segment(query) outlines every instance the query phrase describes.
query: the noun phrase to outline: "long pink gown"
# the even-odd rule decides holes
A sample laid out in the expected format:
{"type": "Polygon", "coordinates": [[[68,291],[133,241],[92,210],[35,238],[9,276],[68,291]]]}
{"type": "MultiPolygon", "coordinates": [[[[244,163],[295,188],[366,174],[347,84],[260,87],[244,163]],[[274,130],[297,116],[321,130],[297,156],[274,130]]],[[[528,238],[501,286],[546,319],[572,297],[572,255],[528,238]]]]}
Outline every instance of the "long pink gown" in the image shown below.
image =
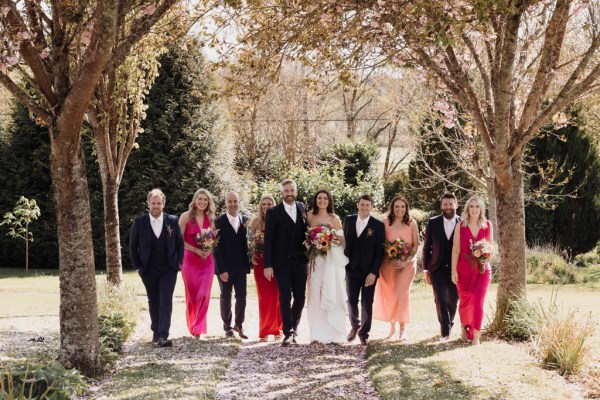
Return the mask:
{"type": "Polygon", "coordinates": [[[488,262],[485,266],[485,272],[481,275],[478,261],[471,256],[470,243],[470,239],[475,242],[484,238],[491,242],[489,225],[480,228],[475,238],[467,225],[463,227],[461,223],[460,232],[460,253],[457,265],[457,269],[458,281],[457,286],[459,298],[459,313],[462,326],[467,327],[467,336],[469,340],[473,339],[474,329],[480,332],[484,315],[484,304],[487,291],[491,281],[491,269],[488,262]]]}
{"type": "MultiPolygon", "coordinates": [[[[190,332],[193,336],[198,336],[207,332],[207,314],[209,305],[214,273],[214,264],[212,252],[205,261],[198,255],[185,248],[183,263],[181,271],[185,286],[186,304],[186,316],[188,328],[190,332]]],[[[195,235],[200,232],[200,228],[195,219],[190,219],[185,228],[184,237],[184,241],[192,246],[197,247],[195,241],[195,235]]],[[[203,229],[210,227],[210,221],[206,216],[203,223],[203,229]]]]}
{"type": "MultiPolygon", "coordinates": [[[[391,322],[408,323],[410,320],[409,314],[410,302],[410,291],[416,272],[416,257],[406,266],[401,271],[396,271],[396,262],[384,256],[380,269],[380,276],[376,283],[373,310],[373,319],[391,322]]],[[[404,239],[410,246],[414,246],[412,232],[413,228],[409,225],[401,224],[398,228],[390,226],[386,218],[385,223],[386,240],[391,241],[398,239],[396,238],[404,239]]]]}

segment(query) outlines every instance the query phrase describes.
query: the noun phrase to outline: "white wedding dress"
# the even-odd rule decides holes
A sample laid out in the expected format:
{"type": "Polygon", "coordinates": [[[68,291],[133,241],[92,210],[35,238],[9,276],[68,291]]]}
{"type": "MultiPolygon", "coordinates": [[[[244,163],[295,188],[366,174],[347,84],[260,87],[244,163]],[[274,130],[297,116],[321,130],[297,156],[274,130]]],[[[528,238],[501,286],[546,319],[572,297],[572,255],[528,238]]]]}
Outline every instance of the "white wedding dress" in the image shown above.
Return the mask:
{"type": "MultiPolygon", "coordinates": [[[[315,259],[313,268],[309,273],[307,303],[307,317],[309,328],[310,340],[325,343],[335,342],[340,343],[346,341],[346,305],[347,297],[345,283],[345,267],[349,260],[344,254],[344,246],[332,246],[326,256],[319,256],[315,259]]],[[[339,236],[343,236],[343,231],[339,230],[335,232],[339,236]]]]}

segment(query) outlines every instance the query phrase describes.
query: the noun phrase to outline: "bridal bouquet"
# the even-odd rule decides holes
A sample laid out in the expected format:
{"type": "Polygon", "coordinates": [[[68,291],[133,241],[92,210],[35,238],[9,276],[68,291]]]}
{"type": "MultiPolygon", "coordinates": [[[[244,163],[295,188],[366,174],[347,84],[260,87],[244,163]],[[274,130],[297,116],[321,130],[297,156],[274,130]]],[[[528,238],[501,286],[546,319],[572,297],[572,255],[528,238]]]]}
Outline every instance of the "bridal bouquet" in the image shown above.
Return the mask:
{"type": "Polygon", "coordinates": [[[470,248],[472,257],[478,262],[479,266],[479,270],[482,275],[485,271],[485,266],[491,256],[493,252],[493,247],[491,242],[485,239],[474,242],[470,238],[470,248]]]}
{"type": "Polygon", "coordinates": [[[385,253],[388,258],[392,260],[406,261],[416,253],[409,244],[403,239],[398,238],[393,241],[385,241],[384,244],[385,253]]]}
{"type": "Polygon", "coordinates": [[[204,251],[211,251],[218,243],[218,229],[206,228],[208,229],[203,229],[195,235],[195,240],[197,247],[204,251]]]}
{"type": "Polygon", "coordinates": [[[313,227],[309,227],[305,238],[304,244],[308,250],[309,259],[313,259],[320,255],[326,255],[328,250],[331,248],[333,240],[335,236],[334,230],[331,225],[325,224],[323,225],[317,225],[313,227]]]}

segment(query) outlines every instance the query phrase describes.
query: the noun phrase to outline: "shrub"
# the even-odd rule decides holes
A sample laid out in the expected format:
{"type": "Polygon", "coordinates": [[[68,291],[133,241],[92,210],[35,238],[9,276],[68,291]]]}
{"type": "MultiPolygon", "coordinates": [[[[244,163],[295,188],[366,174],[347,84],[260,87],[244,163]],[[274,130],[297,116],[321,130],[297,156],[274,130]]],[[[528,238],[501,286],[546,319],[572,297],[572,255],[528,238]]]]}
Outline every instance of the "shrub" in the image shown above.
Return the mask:
{"type": "Polygon", "coordinates": [[[591,322],[591,315],[589,315],[583,320],[577,320],[575,316],[575,312],[571,310],[566,313],[560,312],[555,305],[552,305],[544,316],[544,321],[534,343],[534,351],[538,356],[541,362],[545,367],[558,370],[560,374],[565,375],[574,374],[580,371],[581,367],[585,364],[586,357],[589,352],[589,346],[586,342],[594,333],[594,328],[591,322]]]}
{"type": "Polygon", "coordinates": [[[26,362],[11,365],[0,370],[0,398],[9,400],[16,399],[68,399],[73,396],[82,394],[87,388],[84,378],[76,369],[67,370],[59,362],[52,362],[48,364],[33,364],[26,362]]]}
{"type": "Polygon", "coordinates": [[[527,267],[527,283],[552,284],[569,284],[576,283],[580,281],[576,267],[572,264],[567,262],[554,250],[548,247],[536,247],[527,251],[526,259],[527,267]]]}
{"type": "Polygon", "coordinates": [[[511,302],[507,312],[504,317],[504,327],[501,333],[502,336],[508,339],[520,341],[530,340],[538,334],[542,323],[542,314],[539,308],[528,302],[524,297],[512,302],[511,302]]]}
{"type": "Polygon", "coordinates": [[[600,265],[600,254],[595,250],[585,253],[579,254],[575,257],[575,261],[577,266],[585,268],[587,267],[600,265]]]}

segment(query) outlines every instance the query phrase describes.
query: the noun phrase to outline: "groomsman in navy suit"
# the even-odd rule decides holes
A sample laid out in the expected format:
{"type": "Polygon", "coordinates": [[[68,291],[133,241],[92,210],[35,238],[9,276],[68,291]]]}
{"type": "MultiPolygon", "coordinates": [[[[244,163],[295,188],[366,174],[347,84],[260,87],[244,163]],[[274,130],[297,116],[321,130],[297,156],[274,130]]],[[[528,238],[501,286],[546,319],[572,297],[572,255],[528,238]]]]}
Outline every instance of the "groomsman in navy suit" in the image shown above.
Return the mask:
{"type": "Polygon", "coordinates": [[[290,179],[286,179],[281,184],[282,203],[268,210],[266,214],[264,241],[264,276],[269,282],[274,277],[277,281],[279,290],[280,310],[283,326],[284,338],[280,346],[287,346],[291,343],[296,343],[297,329],[305,302],[305,295],[307,276],[307,258],[304,243],[307,229],[306,216],[306,210],[303,204],[296,201],[298,192],[296,183],[290,179]]]}
{"type": "Polygon", "coordinates": [[[441,199],[441,207],[442,215],[431,218],[428,222],[425,235],[422,258],[423,271],[426,282],[432,286],[434,295],[438,319],[441,330],[440,341],[447,341],[452,327],[457,308],[458,296],[457,288],[451,279],[451,258],[455,225],[462,219],[456,215],[457,202],[454,193],[445,193],[441,199]]]}
{"type": "Polygon", "coordinates": [[[362,345],[367,345],[372,321],[372,310],[376,281],[379,275],[380,266],[383,256],[383,246],[385,238],[385,228],[382,222],[370,216],[373,205],[372,198],[368,195],[362,195],[357,203],[358,214],[347,216],[344,221],[344,235],[346,242],[344,253],[350,259],[346,269],[346,287],[348,298],[347,303],[349,316],[351,324],[351,330],[347,338],[351,343],[358,335],[362,345]],[[358,306],[359,296],[361,297],[361,304],[360,319],[358,306]]]}
{"type": "Polygon", "coordinates": [[[220,312],[226,337],[234,337],[233,331],[237,332],[240,338],[247,339],[242,327],[245,318],[247,279],[246,275],[250,273],[250,264],[248,256],[247,230],[246,225],[248,218],[239,214],[239,195],[235,192],[228,192],[225,197],[227,212],[215,220],[215,226],[219,231],[219,242],[213,252],[216,264],[215,268],[221,292],[220,301],[220,312]],[[235,289],[235,315],[234,326],[231,325],[232,319],[231,302],[233,289],[235,289]]]}
{"type": "Polygon", "coordinates": [[[177,216],[163,213],[166,197],[160,189],[152,189],[147,196],[147,202],[149,213],[136,218],[131,229],[129,247],[131,260],[134,267],[138,272],[146,289],[148,299],[153,337],[152,342],[159,347],[172,347],[172,342],[168,339],[171,321],[173,294],[177,278],[177,274],[182,264],[184,251],[183,240],[177,216]]]}

